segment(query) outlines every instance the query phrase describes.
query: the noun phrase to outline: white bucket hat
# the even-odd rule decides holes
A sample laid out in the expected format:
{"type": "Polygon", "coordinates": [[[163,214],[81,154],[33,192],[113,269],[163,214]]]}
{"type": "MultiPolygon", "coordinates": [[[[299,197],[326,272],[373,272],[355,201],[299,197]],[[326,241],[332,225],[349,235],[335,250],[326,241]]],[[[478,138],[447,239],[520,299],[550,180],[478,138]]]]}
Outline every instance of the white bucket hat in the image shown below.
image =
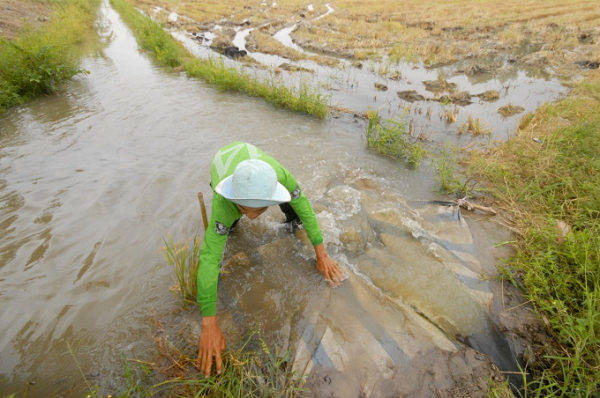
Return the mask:
{"type": "Polygon", "coordinates": [[[227,199],[237,204],[253,208],[260,208],[292,201],[290,194],[284,186],[278,182],[276,173],[272,166],[261,160],[255,159],[251,159],[240,162],[236,167],[233,174],[223,180],[216,186],[215,191],[227,199]]]}

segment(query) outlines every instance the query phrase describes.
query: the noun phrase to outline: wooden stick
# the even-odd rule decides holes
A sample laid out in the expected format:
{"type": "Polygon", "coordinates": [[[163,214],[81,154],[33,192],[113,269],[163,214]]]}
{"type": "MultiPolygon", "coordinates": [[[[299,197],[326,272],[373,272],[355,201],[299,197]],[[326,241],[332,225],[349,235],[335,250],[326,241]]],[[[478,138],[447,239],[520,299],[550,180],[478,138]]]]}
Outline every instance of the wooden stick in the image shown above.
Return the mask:
{"type": "Polygon", "coordinates": [[[489,207],[487,207],[472,203],[470,203],[470,207],[471,206],[475,209],[494,214],[498,214],[497,213],[493,208],[489,207]]]}
{"type": "Polygon", "coordinates": [[[208,222],[205,205],[202,192],[198,192],[198,198],[202,215],[202,219],[205,231],[207,230],[208,226],[208,222]]]}
{"type": "Polygon", "coordinates": [[[490,207],[485,207],[477,204],[471,203],[467,201],[465,196],[465,198],[456,200],[456,203],[460,206],[468,210],[472,211],[473,209],[477,209],[486,212],[491,213],[495,215],[497,212],[493,209],[490,207]]]}

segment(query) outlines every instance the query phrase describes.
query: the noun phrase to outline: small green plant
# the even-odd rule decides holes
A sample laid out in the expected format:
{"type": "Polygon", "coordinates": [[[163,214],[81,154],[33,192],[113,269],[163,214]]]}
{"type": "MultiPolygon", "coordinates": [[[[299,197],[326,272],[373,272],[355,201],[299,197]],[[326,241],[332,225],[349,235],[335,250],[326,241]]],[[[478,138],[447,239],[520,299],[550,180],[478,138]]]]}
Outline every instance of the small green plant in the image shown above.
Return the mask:
{"type": "Polygon", "coordinates": [[[415,46],[411,45],[399,44],[390,51],[389,56],[389,61],[393,63],[407,62],[412,63],[419,63],[419,56],[415,46]]]}
{"type": "Polygon", "coordinates": [[[376,111],[368,111],[368,126],[365,134],[369,148],[375,148],[381,154],[397,159],[402,159],[408,162],[414,168],[418,168],[426,151],[424,150],[419,142],[412,142],[407,130],[406,122],[392,119],[385,121],[381,119],[376,111]]]}
{"type": "Polygon", "coordinates": [[[447,146],[441,151],[441,152],[438,158],[434,162],[435,168],[437,172],[437,180],[438,186],[437,191],[446,194],[455,194],[458,196],[466,196],[467,192],[466,183],[462,183],[460,178],[458,176],[458,169],[457,165],[456,154],[454,150],[447,146]]]}
{"type": "Polygon", "coordinates": [[[489,379],[488,377],[486,398],[515,398],[510,389],[508,380],[503,382],[494,380],[490,377],[489,379]]]}
{"type": "Polygon", "coordinates": [[[423,157],[427,152],[420,144],[421,143],[416,143],[411,145],[410,149],[410,153],[408,155],[408,160],[409,162],[414,168],[418,168],[422,161],[423,157]]]}
{"type": "Polygon", "coordinates": [[[173,242],[171,236],[164,240],[165,244],[162,250],[165,259],[171,267],[175,275],[174,279],[176,283],[172,290],[180,292],[184,306],[189,303],[196,304],[197,286],[197,276],[200,259],[200,254],[202,242],[197,235],[184,242],[173,242]]]}
{"type": "Polygon", "coordinates": [[[474,118],[469,114],[467,122],[462,125],[459,129],[460,134],[465,132],[473,134],[477,136],[480,135],[486,135],[491,133],[491,130],[483,125],[483,124],[479,118],[474,118]]]}
{"type": "Polygon", "coordinates": [[[85,397],[91,397],[95,398],[99,396],[98,395],[99,387],[95,385],[93,386],[90,384],[77,359],[76,356],[76,352],[72,348],[70,343],[67,343],[68,351],[75,361],[77,365],[78,369],[82,376],[86,386],[88,393],[89,394],[85,397]]]}
{"type": "Polygon", "coordinates": [[[524,130],[528,127],[530,123],[533,119],[534,118],[534,114],[530,112],[521,117],[520,122],[519,120],[518,130],[524,130]]]}
{"type": "MultiPolygon", "coordinates": [[[[118,396],[123,397],[135,396],[140,397],[150,396],[147,385],[149,382],[148,378],[151,374],[151,370],[149,365],[142,361],[135,361],[135,366],[132,365],[126,356],[122,352],[121,357],[124,365],[123,376],[127,383],[124,387],[125,391],[118,396]]],[[[93,395],[89,398],[95,398],[99,395],[93,395]]]]}
{"type": "Polygon", "coordinates": [[[450,97],[446,96],[445,96],[440,100],[440,104],[443,106],[451,105],[452,103],[452,99],[450,97]]]}

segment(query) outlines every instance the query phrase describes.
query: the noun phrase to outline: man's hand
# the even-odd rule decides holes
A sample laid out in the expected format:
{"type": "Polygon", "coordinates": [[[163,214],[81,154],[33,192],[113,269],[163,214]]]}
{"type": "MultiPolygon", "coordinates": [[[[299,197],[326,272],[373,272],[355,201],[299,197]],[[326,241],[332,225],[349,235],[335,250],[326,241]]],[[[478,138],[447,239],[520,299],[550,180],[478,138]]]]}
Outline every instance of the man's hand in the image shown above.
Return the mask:
{"type": "Polygon", "coordinates": [[[218,326],[216,316],[212,316],[210,317],[203,317],[202,322],[202,332],[199,341],[199,349],[197,362],[197,366],[206,377],[210,376],[212,365],[212,358],[215,357],[217,372],[219,375],[221,373],[222,365],[221,353],[225,349],[226,343],[225,337],[218,326]]]}
{"type": "Polygon", "coordinates": [[[335,287],[339,285],[344,279],[344,274],[335,261],[328,257],[327,253],[323,244],[319,244],[321,245],[315,246],[315,250],[317,259],[317,268],[322,275],[327,279],[331,286],[335,287]]]}

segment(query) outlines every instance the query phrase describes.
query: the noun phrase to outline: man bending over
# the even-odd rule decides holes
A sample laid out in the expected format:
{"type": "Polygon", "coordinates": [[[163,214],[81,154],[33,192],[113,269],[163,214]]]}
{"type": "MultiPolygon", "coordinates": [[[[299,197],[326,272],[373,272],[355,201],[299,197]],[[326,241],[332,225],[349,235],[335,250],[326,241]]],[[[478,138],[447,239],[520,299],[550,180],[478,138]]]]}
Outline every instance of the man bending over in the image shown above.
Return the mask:
{"type": "Polygon", "coordinates": [[[337,285],[343,280],[343,273],[335,262],[327,255],[319,225],[312,207],[293,176],[282,165],[253,145],[240,142],[234,142],[218,150],[211,166],[211,186],[213,190],[212,213],[201,251],[197,283],[197,298],[202,314],[202,333],[200,337],[197,365],[206,376],[210,375],[213,357],[216,362],[217,374],[221,372],[222,365],[221,354],[225,347],[225,337],[218,326],[216,314],[217,288],[220,264],[228,233],[232,230],[243,215],[251,219],[257,218],[273,205],[279,205],[286,217],[285,222],[298,226],[302,223],[315,250],[318,270],[333,286],[337,285]]]}

